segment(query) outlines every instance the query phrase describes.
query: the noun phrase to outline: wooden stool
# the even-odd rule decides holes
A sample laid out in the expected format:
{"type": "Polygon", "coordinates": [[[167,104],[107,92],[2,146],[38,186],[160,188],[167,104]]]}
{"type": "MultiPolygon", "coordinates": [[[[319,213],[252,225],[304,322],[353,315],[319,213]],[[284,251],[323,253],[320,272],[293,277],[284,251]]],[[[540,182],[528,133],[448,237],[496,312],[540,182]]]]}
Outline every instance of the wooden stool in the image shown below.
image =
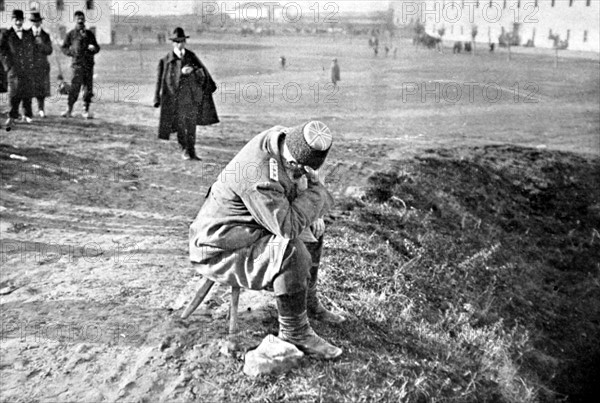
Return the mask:
{"type": "MultiPolygon", "coordinates": [[[[204,278],[203,278],[196,294],[181,316],[182,319],[187,319],[197,308],[203,301],[214,284],[214,281],[204,278]]],[[[232,341],[238,330],[237,324],[238,314],[238,308],[240,291],[240,287],[236,287],[232,286],[230,307],[229,314],[229,340],[232,341]]]]}

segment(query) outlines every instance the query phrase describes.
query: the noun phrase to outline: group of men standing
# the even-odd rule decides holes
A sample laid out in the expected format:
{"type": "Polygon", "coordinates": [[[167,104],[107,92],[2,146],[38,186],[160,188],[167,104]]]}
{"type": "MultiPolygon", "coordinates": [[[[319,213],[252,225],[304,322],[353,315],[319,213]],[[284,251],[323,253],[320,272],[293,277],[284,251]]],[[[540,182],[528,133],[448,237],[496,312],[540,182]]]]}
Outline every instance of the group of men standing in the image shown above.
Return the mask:
{"type": "MultiPolygon", "coordinates": [[[[21,104],[23,109],[22,122],[30,124],[33,120],[32,99],[37,98],[39,118],[46,118],[45,98],[50,96],[50,64],[47,57],[53,53],[52,41],[49,34],[41,27],[43,19],[38,11],[31,12],[30,21],[32,25],[31,29],[24,29],[24,14],[22,10],[12,10],[12,26],[6,30],[0,39],[0,50],[10,107],[9,115],[5,126],[10,127],[20,116],[20,110],[21,104]]],[[[75,11],[76,28],[68,33],[61,48],[62,52],[73,59],[73,73],[72,82],[68,96],[68,108],[61,116],[71,117],[73,106],[83,85],[84,91],[84,117],[90,119],[89,108],[93,94],[93,77],[94,55],[99,52],[100,48],[92,31],[85,28],[85,14],[81,11],[75,11]]]]}

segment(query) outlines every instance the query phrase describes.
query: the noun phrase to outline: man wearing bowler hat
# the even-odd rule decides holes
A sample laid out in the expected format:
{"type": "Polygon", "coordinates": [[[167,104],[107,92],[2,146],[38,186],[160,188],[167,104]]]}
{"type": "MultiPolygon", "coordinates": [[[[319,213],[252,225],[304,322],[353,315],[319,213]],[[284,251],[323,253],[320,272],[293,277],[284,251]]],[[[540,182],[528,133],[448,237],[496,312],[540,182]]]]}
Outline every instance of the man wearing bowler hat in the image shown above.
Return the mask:
{"type": "Polygon", "coordinates": [[[31,30],[34,38],[34,44],[33,61],[31,74],[33,79],[32,86],[32,96],[37,99],[39,117],[46,118],[44,107],[46,97],[50,96],[50,64],[47,57],[52,54],[53,50],[50,35],[41,28],[43,18],[41,17],[40,13],[36,11],[31,14],[30,20],[32,24],[31,30]]]}
{"type": "Polygon", "coordinates": [[[93,96],[93,85],[94,57],[100,50],[94,34],[91,30],[86,29],[85,24],[85,14],[81,11],[77,11],[73,14],[76,21],[76,27],[72,30],[68,32],[61,48],[63,53],[72,58],[72,67],[73,75],[71,83],[71,88],[68,97],[68,109],[62,113],[62,117],[71,117],[74,104],[77,100],[82,86],[84,91],[83,95],[84,111],[82,116],[86,119],[93,117],[89,110],[91,101],[93,96]]]}
{"type": "Polygon", "coordinates": [[[7,74],[8,88],[8,95],[10,106],[9,118],[6,122],[7,127],[11,126],[15,119],[19,118],[19,107],[22,102],[24,112],[23,121],[27,123],[32,123],[31,90],[31,68],[33,61],[33,54],[34,40],[31,31],[23,28],[24,15],[22,10],[13,10],[12,15],[12,26],[2,36],[0,40],[0,51],[7,74]]]}
{"type": "Polygon", "coordinates": [[[277,303],[280,338],[295,345],[306,353],[325,359],[333,359],[342,354],[342,350],[325,341],[314,332],[308,318],[328,323],[341,323],[345,321],[344,316],[326,309],[321,303],[317,294],[317,282],[325,225],[322,218],[333,206],[333,199],[321,181],[317,171],[323,164],[334,141],[329,128],[317,120],[290,128],[276,126],[259,134],[249,141],[225,168],[209,190],[204,203],[190,229],[190,258],[201,275],[216,282],[249,289],[274,291],[277,303]]]}
{"type": "Polygon", "coordinates": [[[154,108],[160,108],[159,131],[158,138],[164,140],[169,140],[171,133],[177,132],[177,139],[182,151],[182,159],[187,160],[199,160],[195,148],[197,125],[211,125],[219,122],[215,105],[212,96],[217,87],[208,70],[196,55],[185,47],[187,36],[182,28],[176,27],[171,38],[173,45],[173,50],[160,60],[158,66],[154,103],[154,108]]]}

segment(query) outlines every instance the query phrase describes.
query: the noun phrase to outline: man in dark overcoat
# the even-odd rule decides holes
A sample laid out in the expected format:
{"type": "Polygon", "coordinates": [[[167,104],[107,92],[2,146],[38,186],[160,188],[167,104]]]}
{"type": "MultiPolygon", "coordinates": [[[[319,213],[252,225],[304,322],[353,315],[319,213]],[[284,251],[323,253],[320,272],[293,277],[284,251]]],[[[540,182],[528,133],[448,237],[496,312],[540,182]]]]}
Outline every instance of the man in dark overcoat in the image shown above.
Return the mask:
{"type": "Polygon", "coordinates": [[[50,64],[47,57],[52,54],[53,50],[51,39],[48,33],[43,30],[41,26],[43,18],[39,12],[32,12],[30,19],[32,26],[31,30],[34,37],[34,45],[32,74],[33,80],[32,87],[32,95],[37,99],[39,115],[42,119],[46,117],[44,108],[45,104],[45,98],[50,96],[50,64]]]}
{"type": "Polygon", "coordinates": [[[196,126],[216,124],[219,120],[212,96],[217,87],[208,70],[196,55],[185,47],[187,36],[182,28],[178,27],[174,30],[172,40],[174,49],[159,61],[154,103],[154,107],[160,108],[159,133],[158,138],[164,140],[169,140],[171,133],[176,132],[179,144],[182,150],[182,158],[186,160],[199,160],[195,150],[196,134],[196,126]]]}
{"type": "Polygon", "coordinates": [[[92,117],[89,110],[91,101],[94,95],[93,90],[94,56],[101,50],[93,32],[85,27],[85,14],[81,11],[77,11],[73,14],[76,21],[76,27],[67,33],[63,44],[61,48],[63,53],[72,58],[72,65],[73,75],[71,83],[71,89],[68,96],[68,109],[62,113],[62,117],[71,117],[73,107],[83,86],[83,96],[84,110],[83,117],[87,119],[92,117]]]}
{"type": "Polygon", "coordinates": [[[28,123],[32,123],[31,92],[31,85],[32,79],[30,74],[33,61],[33,47],[34,39],[31,31],[23,28],[23,22],[24,18],[23,11],[15,9],[12,13],[12,26],[2,36],[0,40],[0,51],[7,74],[8,90],[8,95],[10,106],[9,117],[5,126],[11,126],[14,120],[19,117],[19,107],[21,103],[23,104],[24,114],[23,120],[28,123]]]}

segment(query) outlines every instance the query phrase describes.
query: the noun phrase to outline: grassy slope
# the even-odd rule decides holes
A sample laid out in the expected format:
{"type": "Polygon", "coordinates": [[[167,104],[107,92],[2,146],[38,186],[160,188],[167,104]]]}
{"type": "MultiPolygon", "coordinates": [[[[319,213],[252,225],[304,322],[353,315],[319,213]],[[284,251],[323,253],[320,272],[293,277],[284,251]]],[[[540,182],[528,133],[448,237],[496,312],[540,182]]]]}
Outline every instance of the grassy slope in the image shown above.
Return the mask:
{"type": "Polygon", "coordinates": [[[557,401],[569,396],[570,401],[585,401],[598,393],[594,380],[598,377],[600,298],[598,238],[599,215],[598,182],[600,161],[557,152],[545,152],[509,146],[494,146],[470,149],[431,150],[417,158],[399,163],[388,172],[376,174],[360,199],[346,199],[331,222],[323,290],[329,302],[348,311],[355,320],[339,328],[317,327],[318,331],[345,349],[346,355],[337,363],[310,362],[287,377],[251,381],[236,379],[225,395],[233,401],[240,399],[351,401],[450,401],[465,402],[504,401],[508,402],[557,401]]]}

